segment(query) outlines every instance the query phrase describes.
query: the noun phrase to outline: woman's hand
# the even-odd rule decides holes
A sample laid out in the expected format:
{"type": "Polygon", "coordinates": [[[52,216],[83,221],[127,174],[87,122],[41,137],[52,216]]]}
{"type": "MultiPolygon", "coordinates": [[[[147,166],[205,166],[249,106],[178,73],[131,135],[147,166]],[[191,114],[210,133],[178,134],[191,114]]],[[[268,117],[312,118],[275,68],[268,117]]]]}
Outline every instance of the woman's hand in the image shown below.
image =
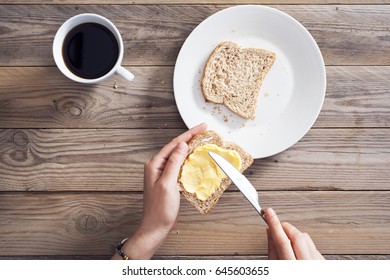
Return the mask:
{"type": "Polygon", "coordinates": [[[144,177],[144,201],[143,216],[141,222],[140,230],[155,233],[156,237],[163,241],[175,224],[179,212],[180,200],[180,195],[178,183],[177,184],[180,169],[187,155],[188,148],[186,143],[197,134],[205,131],[207,126],[204,123],[191,129],[175,138],[150,160],[145,164],[144,177]]]}
{"type": "MultiPolygon", "coordinates": [[[[126,255],[131,259],[150,259],[160,246],[176,223],[179,211],[180,203],[180,193],[178,183],[177,184],[180,169],[187,155],[188,148],[187,143],[190,140],[197,134],[206,130],[207,124],[200,124],[175,138],[165,146],[150,160],[144,165],[144,200],[143,213],[139,229],[125,242],[122,248],[126,255]]],[[[121,259],[118,253],[114,253],[113,259],[121,259]]]]}

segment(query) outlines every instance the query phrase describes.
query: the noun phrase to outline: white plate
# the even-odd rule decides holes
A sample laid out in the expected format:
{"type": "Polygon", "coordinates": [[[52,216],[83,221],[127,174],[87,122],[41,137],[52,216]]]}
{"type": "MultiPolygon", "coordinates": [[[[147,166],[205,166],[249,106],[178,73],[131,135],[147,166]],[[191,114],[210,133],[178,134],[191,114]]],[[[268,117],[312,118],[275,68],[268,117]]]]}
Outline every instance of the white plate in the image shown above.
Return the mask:
{"type": "Polygon", "coordinates": [[[314,123],[320,112],[325,95],[326,87],[326,76],[324,62],[320,51],[315,41],[307,30],[297,21],[290,16],[276,9],[264,6],[244,5],[225,9],[212,15],[196,27],[186,40],[181,49],[176,62],[174,73],[174,93],[178,109],[187,127],[192,127],[202,122],[208,123],[208,129],[219,132],[224,138],[235,142],[246,150],[255,158],[262,158],[276,154],[292,146],[304,136],[314,123]],[[276,52],[276,59],[273,66],[267,75],[260,90],[255,120],[246,120],[236,115],[224,106],[211,103],[206,103],[201,91],[201,80],[205,63],[213,50],[221,41],[233,41],[245,47],[256,47],[270,50],[276,52]]]}

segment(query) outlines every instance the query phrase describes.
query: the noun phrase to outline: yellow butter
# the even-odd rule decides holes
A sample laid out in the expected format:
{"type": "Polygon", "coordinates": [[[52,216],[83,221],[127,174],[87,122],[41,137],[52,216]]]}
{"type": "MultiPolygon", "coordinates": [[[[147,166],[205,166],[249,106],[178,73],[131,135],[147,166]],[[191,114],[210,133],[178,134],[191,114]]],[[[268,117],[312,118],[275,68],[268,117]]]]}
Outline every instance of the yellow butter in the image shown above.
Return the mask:
{"type": "Polygon", "coordinates": [[[204,201],[214,193],[220,185],[222,179],[227,177],[210,156],[209,157],[208,151],[212,151],[222,156],[238,169],[241,169],[241,158],[238,152],[233,150],[224,149],[214,144],[206,144],[195,149],[188,157],[184,163],[181,174],[180,180],[187,192],[197,195],[198,199],[204,201]]]}

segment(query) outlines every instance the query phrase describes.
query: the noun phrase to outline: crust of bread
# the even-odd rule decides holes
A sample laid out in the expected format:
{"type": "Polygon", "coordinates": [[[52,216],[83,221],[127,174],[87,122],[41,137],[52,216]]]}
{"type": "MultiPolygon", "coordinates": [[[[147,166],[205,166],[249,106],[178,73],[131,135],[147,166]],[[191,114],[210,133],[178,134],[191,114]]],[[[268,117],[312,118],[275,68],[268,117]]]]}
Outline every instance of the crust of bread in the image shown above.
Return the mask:
{"type": "Polygon", "coordinates": [[[223,104],[236,114],[246,119],[254,119],[257,105],[258,96],[263,80],[271,68],[276,58],[276,54],[274,52],[258,48],[243,48],[234,42],[226,41],[221,43],[214,49],[209,58],[204,69],[201,84],[203,95],[206,101],[219,104],[223,104]]]}
{"type": "MultiPolygon", "coordinates": [[[[248,168],[253,162],[253,157],[242,148],[233,142],[223,141],[222,137],[217,133],[213,131],[206,131],[195,136],[189,141],[188,146],[188,151],[187,158],[196,148],[206,144],[214,144],[222,148],[227,149],[234,150],[238,152],[241,158],[241,163],[242,161],[240,172],[242,172],[248,168]]],[[[212,196],[203,201],[197,198],[196,194],[193,194],[186,191],[183,185],[180,180],[181,170],[178,182],[182,193],[185,198],[202,214],[208,214],[211,209],[216,205],[219,199],[223,193],[230,185],[232,183],[230,179],[227,178],[223,179],[219,187],[212,196]]]]}

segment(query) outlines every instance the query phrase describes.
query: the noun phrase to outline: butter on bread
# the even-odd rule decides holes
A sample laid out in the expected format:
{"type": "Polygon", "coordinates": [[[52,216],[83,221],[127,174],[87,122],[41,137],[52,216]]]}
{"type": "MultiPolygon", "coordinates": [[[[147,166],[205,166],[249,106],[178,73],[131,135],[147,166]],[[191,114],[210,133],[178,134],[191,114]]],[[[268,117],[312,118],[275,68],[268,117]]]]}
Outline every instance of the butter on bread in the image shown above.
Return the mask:
{"type": "MultiPolygon", "coordinates": [[[[188,152],[187,157],[193,153],[195,149],[202,146],[206,144],[213,144],[224,149],[228,150],[232,150],[237,152],[241,159],[241,165],[238,171],[242,172],[248,168],[253,162],[253,157],[247,152],[242,148],[236,144],[232,142],[224,141],[221,136],[217,133],[213,131],[206,131],[193,137],[188,143],[188,152]]],[[[226,177],[222,179],[219,186],[212,195],[207,198],[203,200],[197,197],[196,193],[191,193],[186,190],[181,180],[183,168],[185,161],[180,171],[178,182],[183,195],[201,214],[208,214],[211,209],[216,205],[219,199],[223,193],[231,183],[231,180],[226,177]]]]}
{"type": "Polygon", "coordinates": [[[211,54],[205,66],[201,83],[202,90],[204,97],[207,101],[224,105],[238,115],[246,119],[251,119],[255,118],[255,114],[258,96],[263,80],[271,68],[276,58],[276,54],[274,52],[258,48],[244,48],[233,42],[228,41],[218,44],[211,54]]]}

